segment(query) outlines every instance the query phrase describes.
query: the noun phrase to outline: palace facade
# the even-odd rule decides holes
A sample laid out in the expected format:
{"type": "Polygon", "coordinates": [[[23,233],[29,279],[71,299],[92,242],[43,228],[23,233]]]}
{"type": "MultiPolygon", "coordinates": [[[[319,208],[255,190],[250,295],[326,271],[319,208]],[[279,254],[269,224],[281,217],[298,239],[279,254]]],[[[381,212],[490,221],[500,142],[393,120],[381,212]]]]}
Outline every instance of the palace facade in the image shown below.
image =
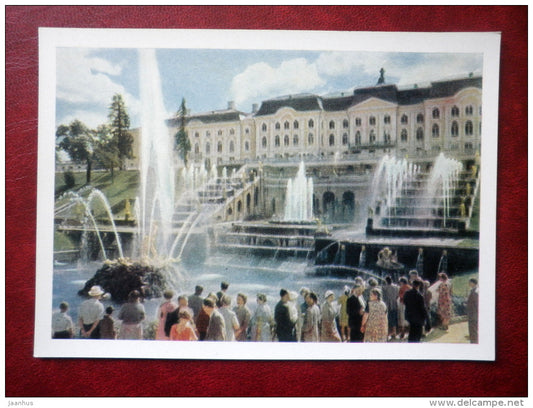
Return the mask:
{"type": "MultiPolygon", "coordinates": [[[[212,164],[221,165],[238,165],[260,161],[264,163],[300,160],[316,160],[355,161],[378,159],[386,154],[412,158],[431,158],[442,152],[459,159],[473,158],[476,151],[480,152],[481,134],[482,77],[470,75],[464,78],[431,82],[428,86],[401,88],[393,84],[382,84],[332,96],[322,96],[311,94],[289,95],[263,101],[258,108],[255,104],[251,113],[239,112],[231,101],[227,109],[187,115],[186,127],[191,143],[190,161],[210,168],[212,164]]],[[[171,133],[175,135],[179,126],[179,119],[171,119],[168,123],[171,133]]]]}

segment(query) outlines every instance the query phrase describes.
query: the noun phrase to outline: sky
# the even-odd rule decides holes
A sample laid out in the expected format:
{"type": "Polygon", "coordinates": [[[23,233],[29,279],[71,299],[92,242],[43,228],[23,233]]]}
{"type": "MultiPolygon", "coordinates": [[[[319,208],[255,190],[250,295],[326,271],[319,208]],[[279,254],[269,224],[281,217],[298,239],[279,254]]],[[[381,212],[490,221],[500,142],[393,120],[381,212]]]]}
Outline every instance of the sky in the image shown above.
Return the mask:
{"type": "MultiPolygon", "coordinates": [[[[165,109],[168,117],[176,113],[183,97],[192,114],[208,111],[226,109],[229,101],[233,101],[238,109],[244,112],[251,112],[252,104],[283,95],[303,93],[313,93],[321,96],[351,91],[355,88],[375,85],[379,76],[379,70],[384,67],[386,83],[406,87],[427,82],[482,72],[482,54],[404,53],[315,51],[188,49],[156,49],[156,55],[161,81],[165,109]]],[[[56,125],[67,124],[77,118],[92,129],[106,122],[112,97],[117,92],[124,97],[133,129],[140,125],[140,108],[138,54],[136,49],[58,48],[56,56],[56,125]]]]}

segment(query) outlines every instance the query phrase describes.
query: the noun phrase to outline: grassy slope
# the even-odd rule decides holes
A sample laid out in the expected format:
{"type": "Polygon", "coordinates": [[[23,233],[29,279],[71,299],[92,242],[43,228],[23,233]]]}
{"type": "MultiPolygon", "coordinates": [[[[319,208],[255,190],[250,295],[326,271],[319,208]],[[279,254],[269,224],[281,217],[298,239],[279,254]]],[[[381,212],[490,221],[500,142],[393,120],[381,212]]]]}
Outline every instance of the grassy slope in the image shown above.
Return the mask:
{"type": "MultiPolygon", "coordinates": [[[[130,200],[130,203],[133,207],[133,202],[138,194],[139,176],[139,171],[129,170],[127,171],[115,171],[114,178],[112,182],[110,172],[93,172],[91,176],[92,180],[90,185],[97,189],[102,191],[107,198],[114,214],[118,219],[123,216],[124,207],[126,198],[130,200]]],[[[86,177],[85,172],[78,172],[73,174],[75,175],[76,184],[73,190],[77,190],[88,185],[85,183],[86,177]]],[[[63,173],[56,173],[55,188],[56,194],[65,192],[65,186],[63,177],[63,173]]]]}
{"type": "MultiPolygon", "coordinates": [[[[139,176],[139,171],[115,171],[113,183],[109,172],[92,172],[92,179],[91,186],[103,192],[108,200],[115,218],[123,220],[124,214],[125,199],[129,199],[132,207],[135,199],[138,194],[139,176]]],[[[54,235],[54,251],[77,249],[78,245],[72,241],[68,234],[61,233],[56,231],[54,235]]],[[[66,192],[65,187],[63,173],[56,173],[55,180],[55,186],[56,196],[66,192]]],[[[74,172],[76,184],[72,190],[76,191],[86,186],[86,172],[74,172]]]]}

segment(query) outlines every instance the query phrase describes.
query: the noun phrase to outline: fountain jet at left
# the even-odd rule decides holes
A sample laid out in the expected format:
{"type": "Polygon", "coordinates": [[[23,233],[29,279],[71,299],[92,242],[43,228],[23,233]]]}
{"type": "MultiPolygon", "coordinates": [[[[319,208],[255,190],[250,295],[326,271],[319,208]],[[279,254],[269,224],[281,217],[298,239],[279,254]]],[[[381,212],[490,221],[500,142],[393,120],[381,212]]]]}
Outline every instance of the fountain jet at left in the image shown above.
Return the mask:
{"type": "Polygon", "coordinates": [[[141,49],[138,54],[139,60],[139,76],[141,111],[140,174],[139,195],[135,201],[135,214],[137,226],[136,241],[133,245],[136,251],[131,253],[132,260],[123,258],[115,260],[106,260],[103,267],[86,283],[80,294],[86,294],[92,285],[100,285],[104,290],[109,291],[115,301],[124,301],[131,290],[140,290],[144,296],[156,297],[161,296],[163,290],[168,287],[178,288],[181,282],[181,275],[175,266],[170,251],[173,240],[173,218],[175,210],[175,180],[174,143],[166,124],[167,113],[164,107],[160,75],[158,68],[155,49],[141,49]]]}
{"type": "Polygon", "coordinates": [[[141,259],[159,258],[166,259],[170,256],[169,249],[174,207],[175,181],[175,172],[173,156],[173,141],[165,123],[166,113],[163,102],[161,83],[157,62],[155,50],[151,49],[140,49],[139,54],[141,110],[141,126],[142,130],[140,160],[140,192],[139,247],[141,259]]]}

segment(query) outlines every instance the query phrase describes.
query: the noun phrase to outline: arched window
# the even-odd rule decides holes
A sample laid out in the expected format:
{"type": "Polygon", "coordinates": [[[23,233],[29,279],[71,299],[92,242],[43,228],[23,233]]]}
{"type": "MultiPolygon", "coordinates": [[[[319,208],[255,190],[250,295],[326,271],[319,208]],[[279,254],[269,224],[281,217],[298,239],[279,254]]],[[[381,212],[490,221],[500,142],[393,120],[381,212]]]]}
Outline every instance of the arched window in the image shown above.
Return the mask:
{"type": "Polygon", "coordinates": [[[370,144],[375,144],[376,140],[376,136],[374,130],[373,130],[370,132],[369,139],[370,144]]]}
{"type": "Polygon", "coordinates": [[[232,141],[230,141],[229,146],[229,152],[232,153],[234,152],[234,142],[232,141]]]}
{"type": "Polygon", "coordinates": [[[451,116],[454,117],[458,117],[459,115],[459,108],[457,106],[453,106],[451,110],[451,116]]]}
{"type": "Polygon", "coordinates": [[[456,137],[459,135],[459,127],[457,121],[453,121],[452,123],[451,130],[451,136],[456,137]]]}
{"type": "Polygon", "coordinates": [[[432,115],[433,119],[436,119],[440,118],[440,112],[438,108],[434,108],[432,112],[432,115]]]}
{"type": "Polygon", "coordinates": [[[290,136],[286,135],[284,137],[284,146],[289,146],[290,140],[289,142],[289,137],[290,136]]]}
{"type": "Polygon", "coordinates": [[[262,131],[265,132],[267,131],[267,125],[268,124],[264,123],[262,125],[262,131]]]}
{"type": "Polygon", "coordinates": [[[355,143],[356,145],[360,145],[361,143],[361,135],[360,131],[357,131],[355,137],[355,143]]]}
{"type": "Polygon", "coordinates": [[[309,145],[313,145],[314,143],[314,137],[313,133],[309,133],[308,136],[308,143],[309,145]]]}
{"type": "Polygon", "coordinates": [[[465,135],[469,136],[473,135],[473,125],[472,121],[467,121],[465,124],[465,135]]]}
{"type": "Polygon", "coordinates": [[[433,124],[432,129],[432,135],[434,138],[438,138],[439,136],[439,128],[438,124],[433,124]]]}
{"type": "Polygon", "coordinates": [[[217,152],[222,153],[223,148],[222,143],[220,140],[217,144],[217,152]]]}
{"type": "Polygon", "coordinates": [[[280,147],[280,137],[281,136],[277,135],[275,137],[275,147],[280,147]]]}
{"type": "Polygon", "coordinates": [[[401,142],[402,142],[406,143],[408,140],[408,134],[407,129],[402,129],[401,132],[400,138],[401,142]]]}
{"type": "Polygon", "coordinates": [[[206,132],[206,137],[210,137],[210,131],[206,131],[205,134],[206,132]]]}
{"type": "Polygon", "coordinates": [[[349,123],[347,119],[344,119],[343,122],[343,128],[346,129],[349,127],[349,123]]]}
{"type": "Polygon", "coordinates": [[[298,129],[299,127],[299,123],[296,119],[293,123],[293,127],[294,129],[298,129]]]}
{"type": "Polygon", "coordinates": [[[285,121],[284,124],[284,129],[289,129],[290,127],[290,125],[288,121],[285,121]]]}
{"type": "Polygon", "coordinates": [[[385,115],[384,118],[384,124],[389,124],[391,123],[391,119],[390,115],[385,115]]]}
{"type": "Polygon", "coordinates": [[[342,137],[342,143],[343,145],[347,145],[348,143],[348,134],[346,133],[344,133],[342,137]]]}
{"type": "Polygon", "coordinates": [[[360,119],[359,117],[355,119],[355,125],[357,126],[361,126],[362,122],[361,117],[360,119]]]}
{"type": "Polygon", "coordinates": [[[235,133],[235,129],[231,128],[229,133],[231,134],[229,135],[234,135],[235,133]]]}
{"type": "Polygon", "coordinates": [[[199,145],[200,144],[196,143],[194,149],[195,154],[199,154],[200,148],[199,150],[199,145]]]}
{"type": "Polygon", "coordinates": [[[391,137],[389,133],[385,132],[384,133],[383,137],[384,139],[384,144],[386,144],[386,145],[391,143],[391,137]]]}
{"type": "Polygon", "coordinates": [[[408,124],[408,116],[405,114],[403,114],[401,118],[401,124],[408,124]]]}
{"type": "Polygon", "coordinates": [[[244,148],[245,146],[245,151],[249,151],[250,147],[249,141],[245,141],[245,143],[244,148]]]}
{"type": "Polygon", "coordinates": [[[376,118],[373,116],[372,115],[369,119],[369,124],[372,126],[376,124],[376,118]]]}
{"type": "Polygon", "coordinates": [[[423,123],[424,123],[424,115],[421,113],[420,112],[417,116],[416,120],[418,124],[423,123]]]}
{"type": "Polygon", "coordinates": [[[200,136],[199,132],[195,132],[195,137],[199,137],[200,136]]]}
{"type": "Polygon", "coordinates": [[[278,122],[276,122],[275,127],[276,130],[280,130],[280,123],[278,122]]]}
{"type": "Polygon", "coordinates": [[[297,136],[296,133],[293,137],[293,144],[294,146],[298,146],[299,142],[298,134],[297,136]]]}
{"type": "Polygon", "coordinates": [[[333,120],[329,122],[329,129],[335,129],[335,123],[333,120]]]}
{"type": "Polygon", "coordinates": [[[314,128],[314,123],[313,119],[310,119],[308,122],[308,127],[310,128],[314,128]]]}
{"type": "Polygon", "coordinates": [[[267,139],[268,138],[264,137],[262,139],[262,147],[266,149],[267,147],[267,139]]]}
{"type": "Polygon", "coordinates": [[[419,141],[423,141],[424,139],[424,133],[423,128],[419,127],[416,132],[416,140],[419,141]]]}
{"type": "Polygon", "coordinates": [[[332,146],[335,144],[335,136],[332,134],[330,134],[329,139],[329,145],[332,146]]]}
{"type": "Polygon", "coordinates": [[[465,113],[466,115],[471,116],[473,113],[473,109],[472,105],[469,105],[465,107],[465,113]]]}
{"type": "Polygon", "coordinates": [[[210,154],[210,143],[208,143],[210,142],[206,143],[205,150],[206,154],[210,154]]]}

